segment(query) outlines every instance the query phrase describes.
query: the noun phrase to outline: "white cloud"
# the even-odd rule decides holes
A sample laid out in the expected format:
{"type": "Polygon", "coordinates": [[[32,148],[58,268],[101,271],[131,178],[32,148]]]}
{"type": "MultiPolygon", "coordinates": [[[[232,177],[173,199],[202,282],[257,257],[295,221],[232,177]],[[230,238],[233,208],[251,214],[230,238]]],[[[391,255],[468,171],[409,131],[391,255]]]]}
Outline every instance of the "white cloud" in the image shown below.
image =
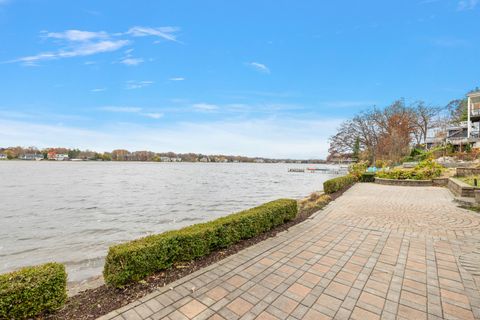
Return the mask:
{"type": "Polygon", "coordinates": [[[92,92],[102,92],[108,90],[105,88],[95,88],[90,90],[92,92]]]}
{"type": "Polygon", "coordinates": [[[151,81],[135,81],[131,80],[126,82],[126,87],[124,87],[128,90],[137,89],[143,88],[149,86],[155,82],[151,81]]]}
{"type": "Polygon", "coordinates": [[[100,110],[111,112],[124,113],[137,113],[143,110],[141,109],[143,108],[135,107],[116,106],[104,106],[106,107],[101,107],[100,110]]]}
{"type": "Polygon", "coordinates": [[[93,43],[83,43],[71,49],[63,49],[56,52],[49,52],[41,53],[36,55],[23,57],[17,59],[9,62],[22,62],[28,65],[34,65],[38,62],[44,60],[51,60],[63,58],[68,58],[84,56],[88,56],[100,53],[110,52],[115,51],[129,44],[131,42],[128,40],[106,40],[93,43]]]}
{"type": "Polygon", "coordinates": [[[159,119],[165,115],[162,113],[141,113],[141,115],[149,118],[155,119],[159,119]]]}
{"type": "Polygon", "coordinates": [[[458,2],[457,10],[459,11],[472,10],[476,8],[479,3],[479,0],[462,0],[458,2]]]}
{"type": "Polygon", "coordinates": [[[141,58],[135,58],[127,57],[123,59],[119,62],[121,63],[128,66],[136,66],[144,62],[145,61],[141,58]]]}
{"type": "Polygon", "coordinates": [[[173,77],[168,80],[172,81],[183,81],[186,79],[183,77],[173,77]]]}
{"type": "MultiPolygon", "coordinates": [[[[133,43],[131,37],[146,37],[148,36],[160,38],[170,41],[179,42],[176,37],[176,33],[180,29],[175,27],[156,27],[158,28],[136,26],[131,28],[127,32],[119,33],[108,33],[104,31],[89,31],[73,29],[57,32],[41,31],[40,36],[47,39],[56,39],[55,43],[61,43],[62,47],[55,51],[43,52],[34,55],[21,57],[3,63],[8,63],[18,62],[31,66],[35,65],[40,61],[93,55],[98,53],[111,52],[115,51],[133,43]]],[[[126,56],[120,62],[126,65],[133,66],[138,65],[145,61],[141,58],[134,58],[129,54],[133,49],[126,50],[126,56]]],[[[7,0],[0,0],[0,4],[5,1],[7,0]]]]}
{"type": "Polygon", "coordinates": [[[164,27],[159,27],[155,28],[149,27],[136,26],[129,29],[125,34],[131,35],[135,37],[156,36],[164,39],[170,41],[178,42],[175,33],[179,32],[179,28],[170,26],[164,27]]]}
{"type": "Polygon", "coordinates": [[[67,30],[63,32],[54,32],[46,33],[45,37],[50,38],[61,39],[71,41],[87,41],[95,39],[104,39],[110,37],[105,31],[96,32],[77,30],[67,30]]]}
{"type": "Polygon", "coordinates": [[[264,73],[270,73],[270,69],[264,64],[256,62],[250,62],[246,64],[258,71],[264,73]]]}
{"type": "Polygon", "coordinates": [[[370,107],[375,105],[377,104],[373,101],[369,101],[365,100],[366,101],[358,100],[340,100],[336,101],[324,101],[319,103],[319,105],[323,107],[334,108],[351,108],[370,107]]]}
{"type": "Polygon", "coordinates": [[[73,127],[40,124],[23,121],[13,121],[0,119],[0,141],[7,141],[12,145],[35,145],[39,147],[56,146],[75,147],[100,151],[106,151],[118,148],[125,148],[131,150],[150,150],[159,152],[169,150],[177,152],[198,152],[208,154],[240,154],[250,156],[272,157],[279,158],[325,158],[329,148],[328,137],[335,132],[342,119],[314,119],[306,120],[267,118],[266,119],[196,123],[181,123],[159,128],[132,124],[117,124],[109,126],[101,126],[94,130],[90,130],[73,127]]]}
{"type": "Polygon", "coordinates": [[[104,107],[98,108],[103,111],[118,113],[129,113],[153,119],[159,119],[163,117],[164,115],[163,113],[153,112],[143,112],[142,113],[143,109],[139,107],[117,106],[106,106],[104,107]]]}
{"type": "Polygon", "coordinates": [[[219,109],[219,108],[217,105],[205,103],[197,103],[192,106],[193,108],[194,109],[198,111],[213,111],[219,109]]]}

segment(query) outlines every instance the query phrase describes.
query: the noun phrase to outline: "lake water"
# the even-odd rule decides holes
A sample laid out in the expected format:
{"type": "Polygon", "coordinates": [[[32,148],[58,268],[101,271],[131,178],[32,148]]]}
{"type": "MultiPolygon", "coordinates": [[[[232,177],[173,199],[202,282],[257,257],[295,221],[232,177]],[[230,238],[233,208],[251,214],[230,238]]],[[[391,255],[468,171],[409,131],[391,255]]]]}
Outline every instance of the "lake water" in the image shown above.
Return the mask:
{"type": "MultiPolygon", "coordinates": [[[[99,162],[43,162],[0,161],[0,274],[23,266],[52,261],[66,263],[69,274],[69,281],[81,281],[101,274],[105,255],[110,245],[212,219],[283,197],[301,198],[314,191],[322,190],[323,181],[333,176],[319,173],[289,173],[287,168],[304,168],[308,166],[299,164],[181,163],[99,162]]],[[[314,165],[319,168],[328,166],[314,165]]]]}

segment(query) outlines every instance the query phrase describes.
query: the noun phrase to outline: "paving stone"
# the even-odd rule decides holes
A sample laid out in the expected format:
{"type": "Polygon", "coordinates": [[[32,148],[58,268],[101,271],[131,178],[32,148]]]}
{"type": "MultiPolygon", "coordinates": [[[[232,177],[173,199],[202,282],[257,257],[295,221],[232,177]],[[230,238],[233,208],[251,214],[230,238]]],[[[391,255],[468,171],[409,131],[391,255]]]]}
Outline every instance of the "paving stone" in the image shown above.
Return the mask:
{"type": "Polygon", "coordinates": [[[205,310],[207,307],[195,299],[190,301],[179,309],[179,311],[189,318],[192,318],[196,316],[205,310]]]}
{"type": "MultiPolygon", "coordinates": [[[[443,319],[480,319],[480,278],[461,266],[460,259],[469,256],[480,242],[480,216],[469,211],[456,207],[448,190],[434,187],[401,187],[370,184],[356,184],[342,196],[304,222],[290,229],[171,284],[172,290],[161,289],[106,316],[101,320],[178,319],[212,320],[259,319],[267,320],[282,319],[443,319]],[[198,289],[194,294],[190,290],[192,285],[198,289]]],[[[470,257],[470,266],[476,261],[470,257]]]]}
{"type": "Polygon", "coordinates": [[[227,307],[228,308],[232,311],[239,316],[242,316],[247,312],[253,307],[253,304],[240,297],[231,302],[227,307]]]}

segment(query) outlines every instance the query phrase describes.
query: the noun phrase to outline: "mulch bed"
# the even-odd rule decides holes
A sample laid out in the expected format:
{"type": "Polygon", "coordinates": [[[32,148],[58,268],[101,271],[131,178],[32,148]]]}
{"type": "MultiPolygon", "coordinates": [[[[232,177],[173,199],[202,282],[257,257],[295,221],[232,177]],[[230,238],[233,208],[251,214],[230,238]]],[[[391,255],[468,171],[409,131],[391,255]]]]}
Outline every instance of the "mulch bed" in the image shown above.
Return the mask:
{"type": "MultiPolygon", "coordinates": [[[[105,285],[99,287],[94,289],[89,289],[69,298],[67,302],[63,308],[51,314],[41,315],[36,319],[53,319],[57,320],[64,319],[75,319],[79,320],[94,319],[126,305],[152,292],[194,272],[210,265],[257,243],[272,237],[307,219],[314,212],[299,212],[296,218],[263,234],[249,239],[243,240],[231,247],[213,252],[206,256],[190,262],[185,262],[174,265],[172,268],[157,273],[149,277],[142,281],[128,285],[121,289],[115,288],[105,285]]],[[[342,195],[348,188],[330,195],[332,201],[342,195]]]]}

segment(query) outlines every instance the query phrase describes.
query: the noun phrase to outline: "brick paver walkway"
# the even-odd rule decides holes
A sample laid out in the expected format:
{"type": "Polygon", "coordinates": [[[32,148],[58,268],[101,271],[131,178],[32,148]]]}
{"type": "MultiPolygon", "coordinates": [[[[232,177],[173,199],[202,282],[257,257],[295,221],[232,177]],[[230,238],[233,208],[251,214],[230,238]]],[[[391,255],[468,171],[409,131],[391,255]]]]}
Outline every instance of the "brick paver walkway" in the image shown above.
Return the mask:
{"type": "Polygon", "coordinates": [[[369,184],[357,184],[337,200],[305,222],[295,226],[291,229],[178,281],[102,318],[105,319],[263,319],[442,319],[480,319],[480,215],[456,207],[448,189],[431,187],[400,187],[369,184]]]}

